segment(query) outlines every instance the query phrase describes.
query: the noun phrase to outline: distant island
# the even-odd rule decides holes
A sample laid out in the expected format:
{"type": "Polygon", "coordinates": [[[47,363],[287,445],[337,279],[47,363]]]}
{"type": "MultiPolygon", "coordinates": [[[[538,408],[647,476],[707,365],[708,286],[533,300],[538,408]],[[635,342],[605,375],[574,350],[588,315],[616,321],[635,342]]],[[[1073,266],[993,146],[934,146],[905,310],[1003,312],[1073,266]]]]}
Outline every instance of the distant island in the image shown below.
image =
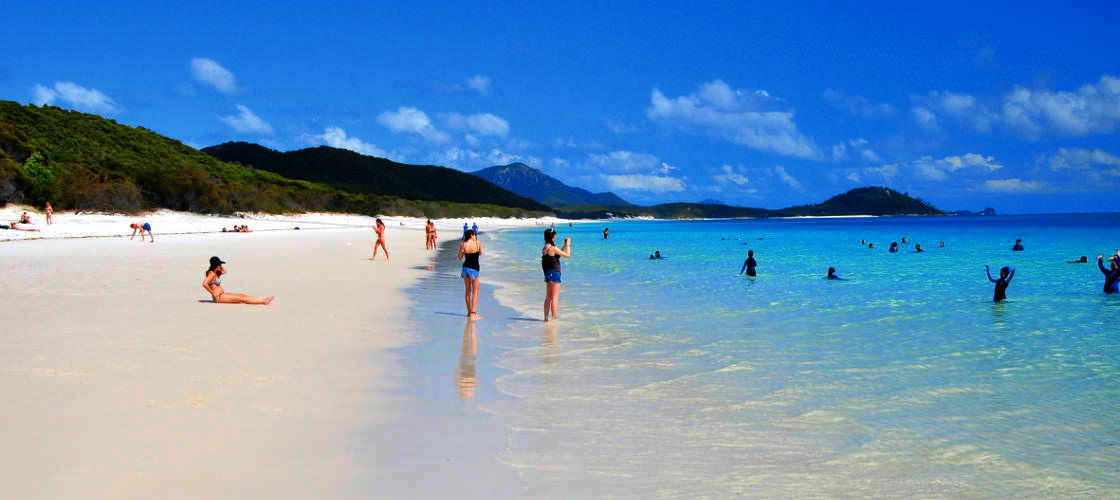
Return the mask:
{"type": "Polygon", "coordinates": [[[49,200],[55,209],[131,213],[164,208],[189,212],[223,214],[238,212],[287,213],[313,211],[429,217],[534,217],[550,215],[572,218],[647,217],[671,219],[867,215],[944,215],[942,211],[921,200],[885,187],[859,187],[819,203],[775,210],[724,205],[713,199],[704,203],[670,203],[638,207],[611,192],[595,193],[568,185],[522,163],[497,166],[470,173],[433,165],[410,165],[325,146],[282,152],[246,142],[226,142],[200,151],[142,127],[129,127],[101,116],[48,106],[25,105],[0,99],[0,204],[25,203],[41,207],[49,200]]]}
{"type": "Polygon", "coordinates": [[[997,215],[995,208],[988,207],[978,212],[974,212],[967,210],[959,210],[952,212],[953,215],[964,216],[992,216],[997,215]]]}
{"type": "Polygon", "coordinates": [[[569,186],[558,180],[522,163],[513,163],[508,165],[494,166],[473,173],[518,194],[552,206],[560,216],[575,218],[637,217],[649,217],[671,219],[818,216],[855,215],[944,215],[945,213],[928,203],[885,187],[867,187],[854,189],[817,204],[790,207],[779,210],[732,206],[711,199],[696,203],[670,203],[647,206],[639,206],[626,202],[613,193],[592,193],[586,190],[569,186]]]}

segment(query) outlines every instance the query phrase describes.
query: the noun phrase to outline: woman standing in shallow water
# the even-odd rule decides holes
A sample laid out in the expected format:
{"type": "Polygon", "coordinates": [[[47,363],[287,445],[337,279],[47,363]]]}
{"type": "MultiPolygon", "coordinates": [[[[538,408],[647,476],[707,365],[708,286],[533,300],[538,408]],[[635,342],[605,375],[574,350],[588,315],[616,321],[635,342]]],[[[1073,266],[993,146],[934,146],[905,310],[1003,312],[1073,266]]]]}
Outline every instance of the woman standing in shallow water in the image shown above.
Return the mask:
{"type": "Polygon", "coordinates": [[[563,248],[555,246],[556,231],[550,228],[545,230],[544,235],[545,244],[542,250],[541,264],[546,284],[546,295],[543,306],[545,322],[549,321],[549,314],[551,310],[553,320],[557,319],[558,305],[558,299],[562,282],[560,257],[571,258],[570,238],[564,238],[564,244],[563,248]]]}
{"type": "Polygon", "coordinates": [[[477,304],[480,269],[479,258],[482,252],[481,245],[474,231],[469,229],[465,233],[459,249],[457,258],[463,260],[461,274],[465,288],[465,303],[468,317],[472,319],[482,318],[477,312],[477,304]]]}
{"type": "Polygon", "coordinates": [[[255,297],[240,293],[225,292],[221,285],[223,277],[227,272],[224,267],[225,262],[216,256],[210,257],[210,264],[208,269],[205,274],[205,278],[201,285],[211,294],[214,303],[239,303],[263,305],[268,305],[274,300],[274,296],[264,297],[255,297]]]}

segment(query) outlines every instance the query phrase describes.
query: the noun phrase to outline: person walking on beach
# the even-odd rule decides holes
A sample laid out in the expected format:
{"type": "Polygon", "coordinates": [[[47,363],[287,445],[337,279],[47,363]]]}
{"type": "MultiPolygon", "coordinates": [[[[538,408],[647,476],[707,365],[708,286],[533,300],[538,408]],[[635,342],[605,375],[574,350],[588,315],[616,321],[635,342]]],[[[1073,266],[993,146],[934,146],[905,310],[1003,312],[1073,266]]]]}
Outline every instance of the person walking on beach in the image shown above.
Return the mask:
{"type": "Polygon", "coordinates": [[[465,302],[468,318],[475,319],[482,318],[477,312],[477,302],[479,290],[479,281],[480,269],[479,258],[482,252],[482,248],[476,234],[471,230],[467,228],[460,246],[457,258],[462,260],[461,276],[465,287],[465,302]]]}
{"type": "Polygon", "coordinates": [[[740,274],[743,274],[745,269],[746,276],[756,276],[756,267],[757,263],[754,258],[754,254],[753,250],[749,250],[747,258],[744,263],[740,271],[740,274]]]}
{"type": "Polygon", "coordinates": [[[154,243],[154,236],[152,235],[151,226],[148,222],[141,223],[134,223],[130,225],[133,230],[130,240],[132,240],[138,233],[141,237],[140,241],[143,242],[144,240],[144,233],[146,232],[151,239],[151,243],[154,243]]]}
{"type": "Polygon", "coordinates": [[[425,250],[433,250],[433,241],[434,225],[430,219],[428,219],[425,226],[425,250]]]}
{"type": "Polygon", "coordinates": [[[50,225],[53,224],[53,209],[50,202],[46,202],[45,209],[46,224],[50,225]]]}
{"type": "Polygon", "coordinates": [[[466,222],[464,222],[463,229],[463,234],[466,235],[466,234],[470,229],[470,228],[466,222]]]}
{"type": "Polygon", "coordinates": [[[209,268],[206,272],[202,286],[212,297],[214,303],[238,303],[262,305],[268,305],[274,300],[274,296],[262,297],[256,297],[241,293],[237,293],[225,292],[221,285],[224,276],[227,272],[224,266],[225,262],[215,255],[210,260],[209,268]]]}
{"type": "Polygon", "coordinates": [[[479,228],[477,224],[472,222],[472,226],[471,228],[473,232],[474,232],[476,236],[479,234],[479,228]]]}
{"type": "Polygon", "coordinates": [[[561,258],[571,258],[571,238],[565,237],[563,247],[556,247],[555,242],[557,232],[551,228],[545,230],[544,235],[545,244],[542,250],[541,263],[546,285],[546,296],[543,304],[544,316],[544,321],[548,323],[550,311],[553,320],[557,319],[559,296],[562,280],[561,258]]]}
{"type": "Polygon", "coordinates": [[[1105,276],[1105,281],[1103,291],[1107,294],[1120,293],[1120,265],[1115,258],[1110,258],[1110,268],[1106,269],[1103,264],[1103,255],[1098,255],[1098,266],[1100,270],[1105,276]]]}
{"type": "Polygon", "coordinates": [[[383,249],[386,257],[386,262],[390,262],[389,252],[387,248],[387,236],[385,233],[386,227],[380,218],[376,218],[374,228],[377,238],[373,246],[373,251],[372,256],[368,259],[372,261],[375,260],[377,253],[379,247],[383,249]]]}
{"type": "Polygon", "coordinates": [[[1000,269],[1000,275],[999,279],[993,279],[990,274],[990,268],[986,264],[985,268],[988,279],[995,284],[993,302],[1000,302],[1006,299],[1006,290],[1015,272],[1014,268],[1005,266],[1000,269]]]}

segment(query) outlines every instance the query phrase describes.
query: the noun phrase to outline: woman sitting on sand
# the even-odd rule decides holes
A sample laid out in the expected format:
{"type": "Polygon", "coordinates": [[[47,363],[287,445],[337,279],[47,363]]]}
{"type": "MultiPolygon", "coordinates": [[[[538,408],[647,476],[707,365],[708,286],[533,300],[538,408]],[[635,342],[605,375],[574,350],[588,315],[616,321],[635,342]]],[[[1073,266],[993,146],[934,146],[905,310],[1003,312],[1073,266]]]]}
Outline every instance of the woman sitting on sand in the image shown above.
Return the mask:
{"type": "Polygon", "coordinates": [[[214,303],[239,303],[265,305],[271,304],[275,296],[263,297],[255,297],[240,293],[225,292],[221,285],[223,277],[227,272],[222,264],[226,263],[216,256],[210,257],[210,264],[208,269],[205,274],[205,278],[201,285],[211,294],[214,303]]]}
{"type": "Polygon", "coordinates": [[[475,319],[482,317],[477,313],[477,302],[479,290],[479,279],[480,269],[479,258],[482,252],[481,244],[473,230],[468,229],[463,236],[457,258],[462,260],[461,276],[465,286],[465,302],[468,318],[475,319]]]}
{"type": "Polygon", "coordinates": [[[544,235],[545,244],[542,250],[541,264],[546,284],[546,295],[543,306],[545,322],[549,321],[549,314],[551,310],[553,320],[557,319],[558,301],[562,281],[561,264],[560,258],[571,258],[571,238],[564,238],[564,244],[563,248],[555,246],[556,231],[550,228],[545,230],[544,235]]]}

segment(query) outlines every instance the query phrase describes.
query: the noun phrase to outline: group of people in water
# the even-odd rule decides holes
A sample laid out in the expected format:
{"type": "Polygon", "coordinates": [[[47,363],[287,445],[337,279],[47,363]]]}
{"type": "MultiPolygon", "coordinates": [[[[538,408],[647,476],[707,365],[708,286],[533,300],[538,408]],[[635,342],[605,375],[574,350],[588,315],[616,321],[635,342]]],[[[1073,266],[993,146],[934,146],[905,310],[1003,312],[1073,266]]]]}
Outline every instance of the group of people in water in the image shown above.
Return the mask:
{"type": "MultiPolygon", "coordinates": [[[[1097,257],[1099,269],[1105,277],[1105,281],[1103,289],[1104,293],[1120,293],[1120,249],[1116,254],[1109,257],[1109,268],[1105,267],[1103,254],[1097,257]]],[[[1015,273],[1015,267],[1005,266],[1000,269],[998,278],[993,278],[990,272],[990,267],[985,265],[986,274],[990,282],[995,283],[993,298],[994,303],[1006,300],[1006,291],[1015,273]]],[[[756,263],[753,250],[749,250],[747,258],[744,262],[739,273],[749,276],[757,276],[756,263]]],[[[825,278],[831,280],[844,280],[837,275],[835,267],[829,267],[825,278]]],[[[1021,239],[1017,239],[1011,250],[1017,252],[1026,251],[1021,239]]],[[[890,253],[898,253],[898,242],[892,242],[889,248],[890,253]]],[[[1087,263],[1087,256],[1081,256],[1079,260],[1067,261],[1071,263],[1087,263]]],[[[861,244],[873,248],[874,244],[861,239],[861,244]]],[[[924,252],[919,244],[915,244],[915,253],[924,252]]],[[[944,242],[940,242],[940,247],[945,247],[944,242]]],[[[901,241],[905,244],[906,238],[902,237],[901,241]]]]}

